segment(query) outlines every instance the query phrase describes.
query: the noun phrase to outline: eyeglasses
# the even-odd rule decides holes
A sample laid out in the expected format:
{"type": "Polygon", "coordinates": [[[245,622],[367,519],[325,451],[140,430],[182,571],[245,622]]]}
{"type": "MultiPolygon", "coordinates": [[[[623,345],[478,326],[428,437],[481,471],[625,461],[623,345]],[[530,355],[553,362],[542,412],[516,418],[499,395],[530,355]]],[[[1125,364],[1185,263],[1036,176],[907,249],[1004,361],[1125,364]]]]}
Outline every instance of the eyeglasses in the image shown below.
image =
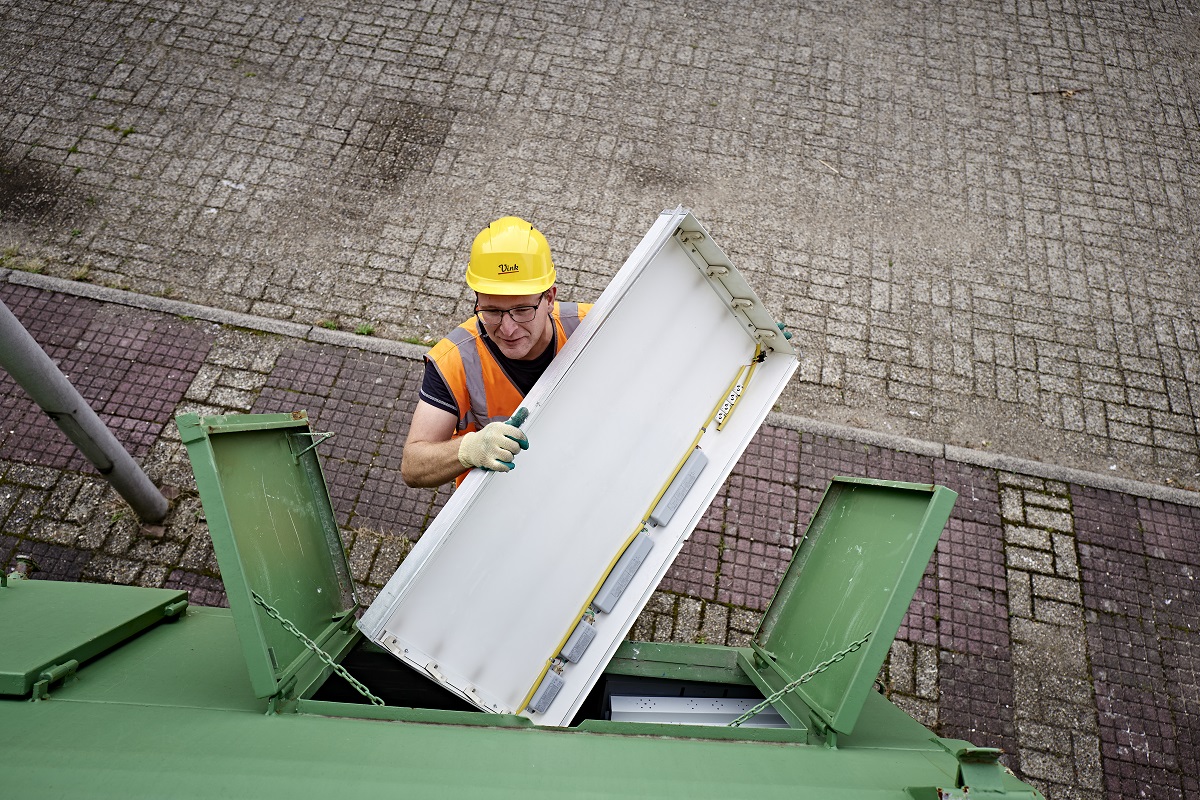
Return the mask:
{"type": "Polygon", "coordinates": [[[476,304],[474,311],[486,325],[497,326],[502,323],[505,315],[509,315],[515,323],[528,323],[534,319],[538,308],[545,297],[545,293],[541,294],[537,304],[532,305],[518,306],[508,309],[482,309],[476,304]]]}

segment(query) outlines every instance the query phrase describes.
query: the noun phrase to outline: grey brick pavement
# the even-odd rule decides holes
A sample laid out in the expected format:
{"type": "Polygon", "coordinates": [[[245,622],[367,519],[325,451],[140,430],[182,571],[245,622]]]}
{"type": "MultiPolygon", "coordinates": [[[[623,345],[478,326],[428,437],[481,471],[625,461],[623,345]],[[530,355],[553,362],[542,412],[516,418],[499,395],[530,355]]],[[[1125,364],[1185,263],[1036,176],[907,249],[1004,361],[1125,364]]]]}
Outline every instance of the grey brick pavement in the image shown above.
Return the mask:
{"type": "Polygon", "coordinates": [[[459,278],[470,237],[492,217],[519,212],[545,229],[556,251],[567,296],[594,299],[662,206],[692,206],[782,317],[796,326],[805,359],[782,410],[837,423],[1183,486],[1200,486],[1197,225],[1200,203],[1200,79],[1194,65],[1200,39],[1195,3],[841,0],[804,7],[772,0],[730,4],[423,2],[288,3],[60,2],[1,0],[0,13],[0,264],[313,325],[322,319],[396,340],[435,338],[466,311],[469,302],[459,278]]]}

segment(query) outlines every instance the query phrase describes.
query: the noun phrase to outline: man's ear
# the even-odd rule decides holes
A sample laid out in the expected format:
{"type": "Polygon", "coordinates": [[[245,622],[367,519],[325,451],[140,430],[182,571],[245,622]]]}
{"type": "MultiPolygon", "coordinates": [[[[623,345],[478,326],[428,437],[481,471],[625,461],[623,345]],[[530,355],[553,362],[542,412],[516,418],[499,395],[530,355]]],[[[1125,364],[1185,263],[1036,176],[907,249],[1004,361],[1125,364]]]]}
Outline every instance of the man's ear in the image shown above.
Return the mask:
{"type": "Polygon", "coordinates": [[[547,290],[546,295],[549,303],[552,305],[555,301],[557,294],[557,284],[553,285],[547,290]]]}

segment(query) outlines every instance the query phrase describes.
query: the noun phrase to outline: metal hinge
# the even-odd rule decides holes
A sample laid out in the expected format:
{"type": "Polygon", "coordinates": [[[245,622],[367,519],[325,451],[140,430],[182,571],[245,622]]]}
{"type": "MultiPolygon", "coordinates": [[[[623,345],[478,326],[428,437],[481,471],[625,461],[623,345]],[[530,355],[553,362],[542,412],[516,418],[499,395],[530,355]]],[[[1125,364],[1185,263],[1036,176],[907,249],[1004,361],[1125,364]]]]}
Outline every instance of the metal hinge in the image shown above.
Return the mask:
{"type": "Polygon", "coordinates": [[[164,617],[170,620],[174,620],[180,618],[188,608],[189,603],[188,599],[184,598],[169,604],[163,607],[162,612],[164,617]]]}
{"type": "Polygon", "coordinates": [[[1002,750],[995,748],[968,747],[951,750],[943,740],[943,747],[954,755],[958,763],[955,786],[941,786],[907,787],[906,792],[915,800],[969,800],[973,798],[987,800],[1035,800],[1043,797],[1028,786],[1009,790],[1004,787],[1005,774],[1013,774],[997,759],[1004,754],[1002,750]]]}
{"type": "Polygon", "coordinates": [[[979,793],[988,793],[1005,794],[1003,785],[1004,769],[998,760],[1003,751],[997,748],[966,747],[958,750],[955,754],[959,764],[956,782],[958,788],[965,790],[969,789],[972,795],[979,793]]]}
{"type": "Polygon", "coordinates": [[[61,682],[75,675],[79,665],[77,660],[72,659],[43,670],[38,676],[39,680],[32,687],[32,700],[37,701],[49,699],[49,688],[51,684],[61,682]]]}

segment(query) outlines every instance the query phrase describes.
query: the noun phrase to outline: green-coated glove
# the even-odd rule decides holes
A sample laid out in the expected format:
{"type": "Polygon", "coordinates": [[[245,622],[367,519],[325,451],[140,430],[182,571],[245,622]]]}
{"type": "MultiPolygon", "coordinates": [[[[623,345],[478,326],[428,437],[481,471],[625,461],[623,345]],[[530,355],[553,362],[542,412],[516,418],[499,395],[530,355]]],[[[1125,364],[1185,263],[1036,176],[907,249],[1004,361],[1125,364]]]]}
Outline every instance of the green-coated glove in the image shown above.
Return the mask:
{"type": "Polygon", "coordinates": [[[793,338],[793,334],[789,331],[786,330],[787,324],[783,322],[777,322],[776,324],[778,329],[782,332],[783,335],[786,340],[790,340],[793,338]]]}
{"type": "Polygon", "coordinates": [[[477,467],[498,472],[508,472],[514,468],[513,458],[520,450],[528,449],[528,441],[525,435],[517,426],[523,422],[528,413],[522,414],[525,409],[521,409],[507,422],[492,422],[479,431],[468,433],[462,439],[458,454],[460,463],[467,468],[477,467]]]}

